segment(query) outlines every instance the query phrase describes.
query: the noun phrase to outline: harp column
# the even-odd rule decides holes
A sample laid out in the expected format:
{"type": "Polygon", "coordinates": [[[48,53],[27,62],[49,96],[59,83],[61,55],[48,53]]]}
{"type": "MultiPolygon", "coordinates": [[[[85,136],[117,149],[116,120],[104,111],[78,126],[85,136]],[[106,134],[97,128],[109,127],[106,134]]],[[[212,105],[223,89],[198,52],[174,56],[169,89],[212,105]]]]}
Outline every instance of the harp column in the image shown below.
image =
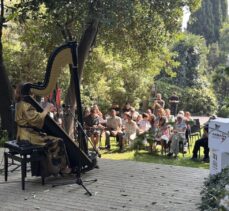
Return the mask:
{"type": "MultiPolygon", "coordinates": [[[[75,88],[75,93],[76,97],[77,109],[78,121],[83,127],[83,117],[81,100],[80,89],[80,81],[78,71],[78,47],[76,42],[70,42],[69,45],[71,46],[72,58],[72,67],[74,80],[75,88]]],[[[88,150],[87,145],[86,138],[83,133],[82,129],[78,125],[78,129],[79,147],[87,154],[88,154],[88,150]]]]}

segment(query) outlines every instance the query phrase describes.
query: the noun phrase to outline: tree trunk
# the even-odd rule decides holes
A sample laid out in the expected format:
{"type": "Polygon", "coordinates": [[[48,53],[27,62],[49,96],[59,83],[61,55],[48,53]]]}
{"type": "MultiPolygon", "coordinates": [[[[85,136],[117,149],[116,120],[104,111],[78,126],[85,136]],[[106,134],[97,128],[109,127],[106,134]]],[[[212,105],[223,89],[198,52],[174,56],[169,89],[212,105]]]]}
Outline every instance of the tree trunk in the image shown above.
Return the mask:
{"type": "MultiPolygon", "coordinates": [[[[10,106],[12,102],[12,89],[3,61],[3,52],[2,39],[3,21],[1,21],[2,20],[4,20],[2,11],[1,11],[0,28],[0,103],[0,108],[1,124],[1,128],[8,131],[9,138],[12,138],[13,136],[12,131],[13,133],[13,119],[11,111],[10,106]]],[[[1,1],[1,6],[3,6],[3,1],[1,1]]],[[[4,7],[0,8],[3,9],[3,8],[4,7]]]]}
{"type": "MultiPolygon", "coordinates": [[[[79,79],[81,79],[85,62],[88,56],[90,50],[93,44],[97,34],[98,28],[98,21],[97,19],[93,19],[91,23],[88,26],[84,33],[80,42],[78,46],[78,69],[79,79]]],[[[65,104],[67,105],[71,105],[71,109],[73,113],[74,113],[76,106],[76,100],[74,84],[73,78],[71,73],[71,79],[70,83],[65,99],[65,104]]],[[[64,120],[64,126],[67,133],[72,137],[73,137],[74,131],[74,123],[73,118],[69,114],[64,120]]]]}

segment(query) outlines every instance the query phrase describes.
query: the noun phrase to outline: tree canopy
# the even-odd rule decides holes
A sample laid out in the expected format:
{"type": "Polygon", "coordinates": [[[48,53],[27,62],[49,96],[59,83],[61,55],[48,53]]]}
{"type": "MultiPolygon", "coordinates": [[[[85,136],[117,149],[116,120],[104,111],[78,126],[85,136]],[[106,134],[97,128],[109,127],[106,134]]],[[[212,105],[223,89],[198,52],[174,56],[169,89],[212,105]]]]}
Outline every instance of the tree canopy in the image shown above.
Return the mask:
{"type": "Polygon", "coordinates": [[[197,35],[199,35],[203,36],[206,40],[207,44],[210,44],[215,42],[219,40],[220,33],[220,29],[227,18],[227,10],[228,6],[227,4],[227,0],[203,0],[202,3],[201,7],[195,12],[191,15],[190,20],[188,26],[188,31],[189,31],[197,35]]]}

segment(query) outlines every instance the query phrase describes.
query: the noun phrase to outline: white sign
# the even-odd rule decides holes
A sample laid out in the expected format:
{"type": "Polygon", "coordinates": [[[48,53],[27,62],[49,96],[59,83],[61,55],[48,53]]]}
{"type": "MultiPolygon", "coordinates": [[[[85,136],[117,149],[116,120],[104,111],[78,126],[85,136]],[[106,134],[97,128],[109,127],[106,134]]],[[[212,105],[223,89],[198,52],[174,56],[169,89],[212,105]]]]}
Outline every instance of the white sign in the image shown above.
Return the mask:
{"type": "Polygon", "coordinates": [[[218,118],[210,121],[209,126],[209,138],[210,158],[210,174],[215,174],[221,172],[223,168],[229,166],[229,118],[218,118]]]}

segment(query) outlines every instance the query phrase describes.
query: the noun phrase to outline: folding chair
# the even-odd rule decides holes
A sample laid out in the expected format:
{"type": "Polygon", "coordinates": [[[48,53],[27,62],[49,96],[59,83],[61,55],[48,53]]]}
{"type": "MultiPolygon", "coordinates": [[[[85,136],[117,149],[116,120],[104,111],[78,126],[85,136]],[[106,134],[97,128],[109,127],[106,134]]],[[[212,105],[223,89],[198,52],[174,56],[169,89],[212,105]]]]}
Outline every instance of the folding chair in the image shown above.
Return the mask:
{"type": "Polygon", "coordinates": [[[194,119],[194,124],[191,126],[190,131],[188,143],[192,141],[194,141],[192,140],[196,137],[199,139],[201,136],[201,132],[200,123],[199,119],[194,119]]]}

